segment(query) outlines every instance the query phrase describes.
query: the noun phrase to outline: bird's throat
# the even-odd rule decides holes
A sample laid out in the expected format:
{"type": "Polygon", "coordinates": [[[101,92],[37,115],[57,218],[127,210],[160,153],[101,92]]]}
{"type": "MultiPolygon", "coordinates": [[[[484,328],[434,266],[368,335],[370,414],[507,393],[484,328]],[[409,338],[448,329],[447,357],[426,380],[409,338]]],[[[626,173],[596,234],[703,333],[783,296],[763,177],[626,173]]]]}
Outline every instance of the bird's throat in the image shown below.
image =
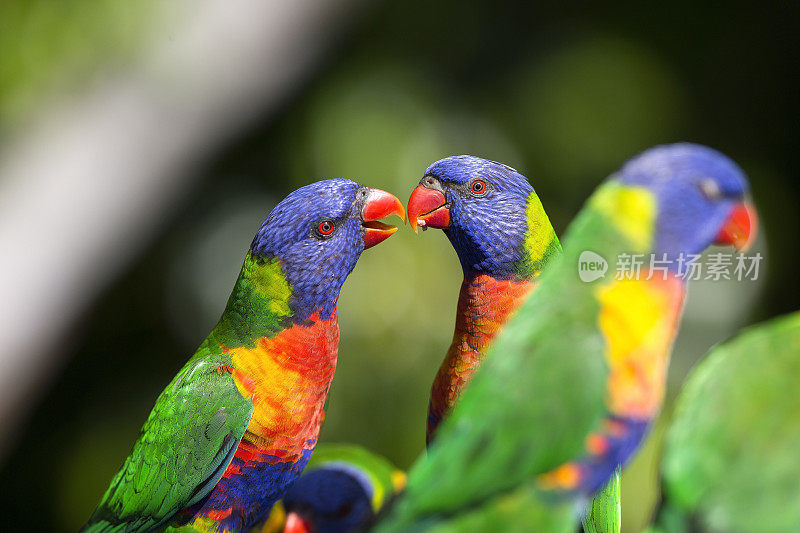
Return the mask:
{"type": "Polygon", "coordinates": [[[498,280],[488,275],[482,274],[463,281],[459,297],[453,341],[432,385],[429,424],[429,438],[435,428],[456,402],[480,365],[491,343],[503,325],[517,309],[535,285],[533,281],[516,279],[498,280]]]}

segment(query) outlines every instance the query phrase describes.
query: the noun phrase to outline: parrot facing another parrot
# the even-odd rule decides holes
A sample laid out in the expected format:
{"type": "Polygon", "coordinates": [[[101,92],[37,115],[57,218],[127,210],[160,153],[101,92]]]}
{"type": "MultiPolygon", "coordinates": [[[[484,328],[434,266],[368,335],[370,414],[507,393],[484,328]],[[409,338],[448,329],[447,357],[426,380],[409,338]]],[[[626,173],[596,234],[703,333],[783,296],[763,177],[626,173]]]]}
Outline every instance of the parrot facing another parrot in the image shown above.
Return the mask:
{"type": "MultiPolygon", "coordinates": [[[[443,159],[430,166],[409,199],[408,208],[409,220],[412,226],[441,228],[449,238],[462,264],[464,277],[458,302],[454,338],[432,386],[427,425],[426,443],[431,444],[435,430],[458,399],[488,350],[491,342],[502,326],[534,287],[536,278],[547,264],[561,254],[560,244],[538,196],[525,177],[506,165],[472,156],[456,156],[443,159]]],[[[610,490],[613,498],[600,500],[589,510],[590,516],[584,528],[588,533],[592,528],[599,533],[619,532],[620,513],[619,498],[619,475],[610,490]],[[592,519],[602,515],[609,527],[594,527],[592,519]]]]}
{"type": "Polygon", "coordinates": [[[241,531],[264,525],[264,532],[347,531],[369,527],[383,506],[376,528],[382,532],[483,530],[489,525],[503,531],[569,531],[588,498],[606,486],[586,517],[585,526],[608,532],[619,527],[618,471],[637,450],[662,405],[669,356],[686,294],[680,259],[699,253],[712,243],[746,247],[755,235],[755,212],[746,200],[748,185],[744,174],[727,156],[706,147],[685,143],[652,148],[631,159],[594,193],[567,232],[563,251],[537,196],[524,177],[508,166],[470,156],[449,157],[431,165],[408,202],[411,227],[443,228],[457,253],[464,273],[454,338],[432,388],[428,420],[428,455],[413,465],[405,491],[393,500],[404,479],[391,465],[359,448],[333,445],[319,451],[306,474],[298,478],[314,452],[336,363],[339,337],[336,307],[339,291],[363,251],[389,237],[397,228],[377,221],[393,214],[404,217],[403,207],[393,195],[343,179],[318,182],[294,191],[272,211],[255,236],[221,319],[194,355],[161,394],[131,451],[83,531],[241,531]],[[578,275],[580,258],[587,250],[609,262],[635,254],[650,255],[668,268],[585,280],[578,275]]]}
{"type": "Polygon", "coordinates": [[[409,221],[414,230],[418,227],[442,229],[454,247],[462,266],[464,277],[458,301],[454,338],[432,385],[427,424],[426,442],[430,444],[438,426],[456,402],[479,366],[491,342],[504,323],[534,287],[534,281],[547,263],[561,251],[559,242],[538,196],[525,177],[506,165],[472,156],[463,155],[445,158],[431,165],[409,199],[408,206],[409,221]]]}
{"type": "Polygon", "coordinates": [[[160,528],[215,532],[243,530],[264,520],[273,504],[301,473],[315,446],[324,414],[324,405],[336,365],[339,335],[336,307],[340,289],[363,251],[387,238],[398,229],[377,221],[394,214],[404,218],[403,206],[393,195],[342,178],[317,182],[292,192],[272,210],[253,240],[236,283],[219,322],[186,365],[160,395],[131,452],[110,485],[83,531],[149,531],[160,528]]]}
{"type": "Polygon", "coordinates": [[[632,456],[661,407],[669,355],[682,309],[686,284],[673,265],[662,274],[649,276],[646,269],[628,279],[609,275],[588,283],[580,280],[578,270],[580,253],[590,250],[609,261],[626,254],[652,254],[659,259],[677,260],[682,254],[698,254],[713,242],[745,247],[755,234],[754,212],[745,199],[748,187],[744,173],[725,155],[706,147],[684,143],[652,148],[631,159],[594,193],[565,236],[563,255],[542,273],[536,288],[508,321],[448,418],[442,424],[426,458],[418,460],[409,472],[408,487],[379,526],[378,531],[448,530],[443,526],[455,516],[473,517],[508,496],[523,493],[535,494],[544,501],[583,501],[607,483],[616,470],[632,456]]]}
{"type": "Polygon", "coordinates": [[[405,486],[405,474],[392,465],[388,460],[359,446],[340,444],[320,444],[304,472],[286,493],[281,501],[275,505],[263,533],[343,533],[351,531],[362,531],[370,524],[382,507],[405,486]]]}

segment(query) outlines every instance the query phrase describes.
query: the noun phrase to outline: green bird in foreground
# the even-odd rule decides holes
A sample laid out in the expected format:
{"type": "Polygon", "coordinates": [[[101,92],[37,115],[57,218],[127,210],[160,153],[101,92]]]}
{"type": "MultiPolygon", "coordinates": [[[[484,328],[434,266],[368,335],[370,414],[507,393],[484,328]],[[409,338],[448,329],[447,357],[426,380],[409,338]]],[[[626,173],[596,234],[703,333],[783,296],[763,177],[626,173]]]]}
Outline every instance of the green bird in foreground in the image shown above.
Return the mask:
{"type": "Polygon", "coordinates": [[[596,191],[563,238],[563,255],[542,273],[539,285],[504,328],[449,417],[442,424],[426,457],[419,459],[409,472],[407,488],[377,528],[379,532],[448,531],[481,531],[485,524],[498,531],[571,531],[586,502],[635,453],[662,404],[669,355],[682,310],[685,286],[679,258],[700,253],[713,242],[746,246],[753,233],[753,211],[744,201],[748,186],[743,172],[725,155],[700,145],[680,144],[653,148],[632,159],[596,191]],[[649,274],[646,267],[627,276],[607,275],[633,254],[652,255],[671,267],[649,274]]]}
{"type": "MultiPolygon", "coordinates": [[[[426,443],[431,444],[436,430],[468,385],[501,328],[533,290],[543,269],[561,253],[561,246],[540,200],[525,176],[507,165],[473,156],[463,155],[444,158],[430,165],[408,201],[408,219],[413,229],[440,228],[447,236],[461,263],[464,276],[458,302],[453,339],[432,385],[427,422],[426,443]]],[[[602,489],[599,498],[587,511],[589,520],[584,521],[587,533],[618,533],[620,521],[619,474],[616,474],[611,487],[602,489]]]]}
{"type": "Polygon", "coordinates": [[[714,532],[754,532],[775,533],[800,531],[800,379],[800,311],[748,329],[732,340],[714,348],[691,374],[677,400],[673,420],[666,436],[662,462],[663,502],[654,531],[673,533],[690,531],[689,519],[714,532]]]}

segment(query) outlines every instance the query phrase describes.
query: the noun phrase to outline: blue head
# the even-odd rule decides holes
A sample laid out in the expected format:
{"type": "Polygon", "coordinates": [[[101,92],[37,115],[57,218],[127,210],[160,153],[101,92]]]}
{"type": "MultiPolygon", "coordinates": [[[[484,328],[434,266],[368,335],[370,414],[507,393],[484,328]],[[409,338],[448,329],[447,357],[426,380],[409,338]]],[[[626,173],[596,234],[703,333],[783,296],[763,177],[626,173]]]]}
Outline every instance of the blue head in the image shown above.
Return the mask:
{"type": "Polygon", "coordinates": [[[339,533],[364,530],[374,517],[372,503],[373,488],[367,476],[353,467],[331,464],[313,470],[300,477],[287,492],[282,501],[287,514],[286,533],[308,533],[312,532],[339,533]]]}
{"type": "Polygon", "coordinates": [[[292,192],[275,207],[261,226],[251,244],[250,253],[256,260],[277,258],[292,292],[291,306],[297,320],[303,320],[321,308],[323,319],[331,315],[343,283],[354,267],[364,249],[378,244],[396,231],[396,227],[380,223],[378,219],[396,214],[404,218],[402,204],[392,195],[378,189],[371,189],[346,179],[330,179],[313,183],[292,192]]]}
{"type": "Polygon", "coordinates": [[[716,150],[697,144],[679,143],[651,148],[628,161],[612,179],[628,185],[642,186],[654,193],[658,205],[653,252],[659,255],[666,252],[671,259],[681,253],[698,254],[712,243],[733,245],[739,248],[747,247],[755,231],[755,212],[745,199],[749,186],[745,174],[731,159],[716,150]]]}
{"type": "MultiPolygon", "coordinates": [[[[419,185],[413,192],[408,204],[409,220],[414,228],[418,225],[425,229],[430,227],[443,229],[454,247],[466,276],[477,274],[489,274],[498,278],[506,278],[518,273],[520,262],[525,261],[526,249],[524,245],[529,226],[527,210],[530,201],[539,201],[526,178],[512,168],[500,163],[468,155],[448,157],[436,162],[429,167],[419,185]]],[[[532,228],[549,238],[553,230],[545,215],[540,228],[532,228]]]]}

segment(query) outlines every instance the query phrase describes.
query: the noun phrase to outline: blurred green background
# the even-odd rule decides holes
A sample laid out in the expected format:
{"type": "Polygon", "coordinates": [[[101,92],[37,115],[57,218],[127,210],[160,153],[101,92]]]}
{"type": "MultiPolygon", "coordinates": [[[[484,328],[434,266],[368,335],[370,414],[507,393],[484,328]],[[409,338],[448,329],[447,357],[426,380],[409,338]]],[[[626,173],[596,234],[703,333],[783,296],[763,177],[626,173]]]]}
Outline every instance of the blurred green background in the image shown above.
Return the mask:
{"type": "MultiPolygon", "coordinates": [[[[628,157],[653,144],[685,140],[708,144],[731,155],[749,173],[763,231],[756,246],[766,257],[757,283],[700,283],[691,289],[688,309],[671,368],[669,396],[673,397],[689,367],[711,346],[744,325],[800,308],[798,275],[798,86],[789,71],[798,64],[798,4],[794,2],[650,3],[627,1],[592,6],[577,2],[525,3],[481,0],[467,5],[413,1],[365,3],[338,16],[339,32],[325,45],[323,55],[269,113],[260,113],[178,171],[191,174],[155,234],[124,265],[57,342],[64,359],[55,376],[26,398],[27,415],[10,439],[0,465],[3,522],[28,531],[75,531],[86,519],[128,451],[156,397],[217,320],[254,232],[274,204],[290,191],[319,178],[344,176],[387,190],[405,200],[429,163],[448,155],[468,153],[508,163],[529,177],[560,234],[595,186],[628,157]]],[[[455,255],[440,231],[416,236],[406,227],[385,244],[364,254],[341,294],[339,309],[341,334],[340,356],[321,440],[359,442],[406,468],[423,449],[428,388],[451,338],[460,273],[455,255]]],[[[151,2],[5,0],[0,6],[0,140],[9,141],[45,114],[54,95],[79,95],[96,81],[95,72],[124,71],[155,46],[148,30],[159,27],[166,15],[151,2]]],[[[624,531],[640,531],[658,496],[657,465],[660,424],[642,453],[625,472],[622,486],[624,531]]]]}

